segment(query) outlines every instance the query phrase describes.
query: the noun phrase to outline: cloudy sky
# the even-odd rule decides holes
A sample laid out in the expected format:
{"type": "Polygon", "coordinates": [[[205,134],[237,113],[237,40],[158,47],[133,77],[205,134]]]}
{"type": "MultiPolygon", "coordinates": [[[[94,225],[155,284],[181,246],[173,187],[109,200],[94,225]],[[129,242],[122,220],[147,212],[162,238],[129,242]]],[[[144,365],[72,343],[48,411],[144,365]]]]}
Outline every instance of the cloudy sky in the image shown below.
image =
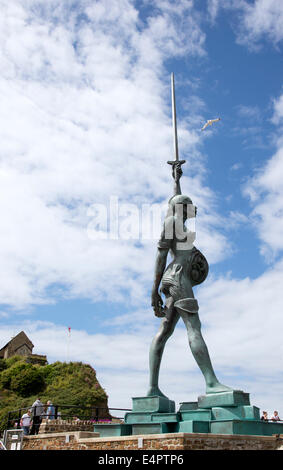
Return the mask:
{"type": "MultiPolygon", "coordinates": [[[[170,169],[166,162],[173,159],[173,138],[171,116],[170,73],[175,73],[176,98],[180,157],[186,159],[181,189],[198,206],[196,246],[205,254],[210,266],[209,277],[194,291],[199,303],[203,331],[217,375],[224,384],[251,393],[251,403],[272,413],[275,408],[283,414],[282,392],[283,366],[283,296],[283,138],[282,39],[283,3],[276,0],[75,0],[0,0],[0,209],[1,217],[0,240],[0,347],[23,329],[35,345],[34,352],[48,355],[48,361],[85,361],[96,369],[99,382],[107,390],[111,407],[131,407],[131,397],[145,395],[148,385],[148,350],[160,322],[151,311],[150,296],[158,234],[152,228],[148,214],[153,207],[165,207],[173,189],[170,169]],[[204,121],[217,117],[222,118],[214,126],[201,132],[204,121]],[[96,223],[99,211],[105,223],[96,223]]],[[[192,401],[205,392],[204,380],[190,353],[184,326],[181,322],[167,344],[162,364],[160,384],[164,393],[177,402],[192,401]]]]}

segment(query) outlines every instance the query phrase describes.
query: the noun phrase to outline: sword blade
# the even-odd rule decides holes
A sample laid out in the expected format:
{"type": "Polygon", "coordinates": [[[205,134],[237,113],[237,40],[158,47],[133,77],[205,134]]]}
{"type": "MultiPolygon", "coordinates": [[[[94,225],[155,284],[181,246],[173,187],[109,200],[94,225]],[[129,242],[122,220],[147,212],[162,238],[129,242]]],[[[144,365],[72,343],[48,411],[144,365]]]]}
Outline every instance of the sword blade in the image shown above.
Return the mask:
{"type": "Polygon", "coordinates": [[[175,95],[175,90],[174,73],[171,73],[171,86],[172,106],[172,119],[173,123],[174,143],[174,147],[175,161],[179,161],[178,145],[177,126],[176,110],[175,95]]]}

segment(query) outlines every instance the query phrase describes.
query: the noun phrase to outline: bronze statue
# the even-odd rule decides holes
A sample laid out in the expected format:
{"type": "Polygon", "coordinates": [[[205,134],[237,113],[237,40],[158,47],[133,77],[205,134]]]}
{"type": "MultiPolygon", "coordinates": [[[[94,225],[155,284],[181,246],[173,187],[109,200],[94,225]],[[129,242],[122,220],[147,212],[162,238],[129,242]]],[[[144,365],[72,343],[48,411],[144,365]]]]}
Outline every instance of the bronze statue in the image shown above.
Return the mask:
{"type": "Polygon", "coordinates": [[[207,394],[228,391],[232,389],[219,382],[214,372],[207,347],[201,333],[201,325],[198,313],[199,307],[193,293],[193,286],[201,283],[206,279],[208,272],[208,264],[204,256],[193,244],[195,237],[195,233],[188,231],[185,225],[187,219],[195,217],[197,211],[190,198],[181,194],[180,180],[182,173],[182,164],[186,162],[179,159],[178,150],[174,81],[174,75],[172,74],[171,82],[172,88],[172,108],[175,151],[175,160],[168,162],[172,167],[172,174],[174,181],[174,194],[168,202],[168,212],[165,219],[161,236],[158,245],[154,280],[152,290],[152,305],[155,315],[162,318],[160,328],[151,345],[149,362],[150,370],[150,382],[147,396],[165,396],[160,390],[158,384],[160,365],[164,348],[167,340],[171,336],[180,317],[184,321],[187,331],[189,343],[192,353],[205,379],[207,394]],[[166,267],[168,252],[173,256],[170,264],[166,267]],[[166,299],[164,308],[161,294],[165,295],[166,299]]]}

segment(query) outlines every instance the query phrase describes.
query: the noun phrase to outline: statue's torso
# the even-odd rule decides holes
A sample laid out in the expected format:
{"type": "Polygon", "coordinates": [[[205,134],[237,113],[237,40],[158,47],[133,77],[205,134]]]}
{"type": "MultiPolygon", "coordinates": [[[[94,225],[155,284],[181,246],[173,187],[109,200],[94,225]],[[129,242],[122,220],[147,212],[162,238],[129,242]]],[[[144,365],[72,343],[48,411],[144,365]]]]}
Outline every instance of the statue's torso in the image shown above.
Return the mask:
{"type": "MultiPolygon", "coordinates": [[[[176,300],[179,299],[192,296],[192,287],[203,282],[207,276],[209,267],[205,257],[193,244],[195,237],[195,233],[189,232],[184,225],[183,228],[183,235],[186,231],[186,238],[181,239],[180,234],[176,234],[176,230],[173,230],[171,238],[166,238],[164,231],[158,244],[159,248],[169,248],[172,259],[163,274],[161,284],[161,291],[166,295],[172,295],[176,300]]],[[[167,229],[167,236],[169,232],[167,229]]]]}

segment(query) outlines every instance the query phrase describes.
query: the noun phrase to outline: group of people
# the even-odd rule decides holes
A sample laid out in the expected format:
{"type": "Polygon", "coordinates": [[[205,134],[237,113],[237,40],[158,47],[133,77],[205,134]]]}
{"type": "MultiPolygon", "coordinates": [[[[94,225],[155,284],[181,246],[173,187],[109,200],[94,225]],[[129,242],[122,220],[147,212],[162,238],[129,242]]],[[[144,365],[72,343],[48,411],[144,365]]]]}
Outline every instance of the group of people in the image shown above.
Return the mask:
{"type": "Polygon", "coordinates": [[[45,406],[38,397],[30,409],[22,415],[20,423],[21,427],[24,431],[24,435],[31,435],[38,434],[40,426],[42,419],[51,419],[49,420],[55,419],[55,408],[50,399],[45,406]]]}
{"type": "Polygon", "coordinates": [[[281,421],[281,420],[278,414],[278,411],[274,411],[273,416],[270,418],[268,418],[268,413],[265,411],[263,411],[263,413],[261,417],[261,420],[264,421],[272,421],[276,422],[277,421],[281,421]]]}

